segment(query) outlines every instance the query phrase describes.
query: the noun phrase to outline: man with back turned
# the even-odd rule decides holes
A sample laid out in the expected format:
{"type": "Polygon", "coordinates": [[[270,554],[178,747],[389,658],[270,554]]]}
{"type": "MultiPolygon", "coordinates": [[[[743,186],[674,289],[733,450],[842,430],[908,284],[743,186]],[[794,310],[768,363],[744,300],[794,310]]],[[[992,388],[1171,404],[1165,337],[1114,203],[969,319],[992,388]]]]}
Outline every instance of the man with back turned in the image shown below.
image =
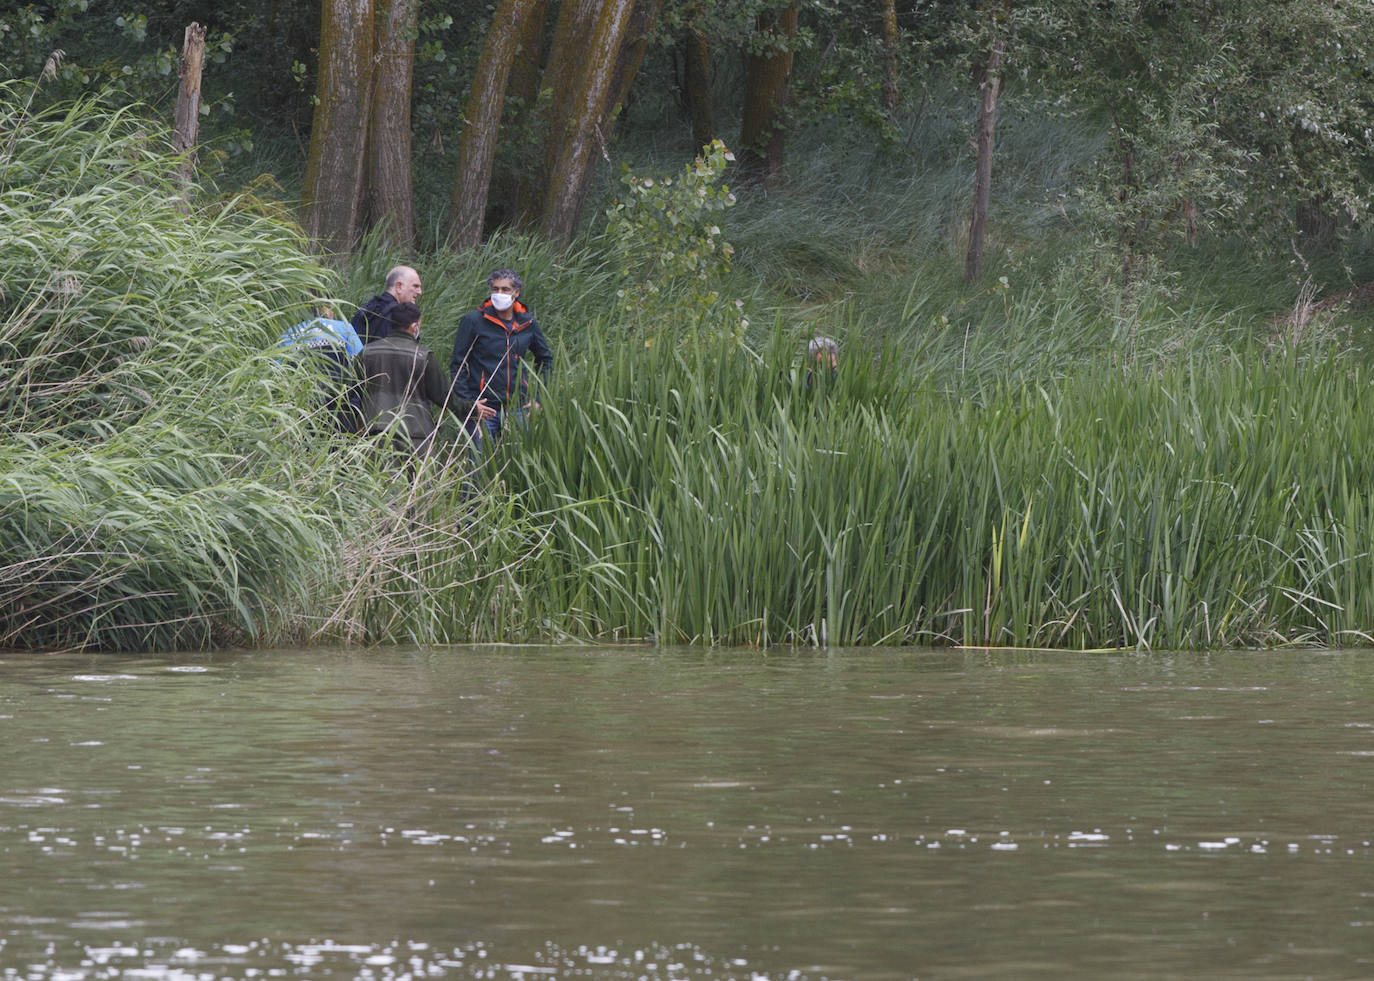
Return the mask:
{"type": "Polygon", "coordinates": [[[398,304],[407,303],[418,304],[422,291],[420,278],[416,270],[408,266],[397,265],[386,276],[384,292],[376,295],[357,309],[350,323],[364,344],[387,337],[393,326],[392,314],[398,304]]]}
{"type": "Polygon", "coordinates": [[[494,410],[469,400],[454,399],[442,368],[431,351],[419,343],[421,312],[412,302],[396,304],[392,314],[392,328],[387,337],[366,344],[355,359],[362,413],[368,434],[375,435],[391,432],[396,449],[406,452],[423,454],[429,450],[436,427],[430,405],[447,409],[466,422],[469,415],[476,419],[495,414],[494,410]]]}

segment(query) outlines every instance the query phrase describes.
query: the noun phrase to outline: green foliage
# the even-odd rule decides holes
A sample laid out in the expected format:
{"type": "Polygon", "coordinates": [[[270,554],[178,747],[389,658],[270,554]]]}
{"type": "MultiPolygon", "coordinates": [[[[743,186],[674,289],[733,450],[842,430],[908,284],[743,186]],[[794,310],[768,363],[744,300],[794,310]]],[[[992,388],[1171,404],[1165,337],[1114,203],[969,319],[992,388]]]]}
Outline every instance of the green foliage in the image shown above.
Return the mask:
{"type": "MultiPolygon", "coordinates": [[[[445,210],[450,197],[464,108],[472,75],[479,57],[492,12],[484,2],[445,3],[438,9],[422,5],[416,47],[412,93],[413,168],[418,200],[434,202],[432,207],[416,207],[421,239],[436,238],[447,226],[445,210]]],[[[523,150],[520,137],[513,133],[510,139],[523,150]]]]}
{"type": "Polygon", "coordinates": [[[5,482],[0,494],[0,645],[145,648],[232,642],[277,630],[336,546],[328,499],[299,494],[323,451],[308,442],[309,389],[299,378],[275,369],[262,352],[303,296],[329,292],[329,274],[303,254],[297,229],[220,201],[188,216],[164,134],[150,130],[131,110],[111,111],[90,100],[25,115],[17,106],[22,89],[11,82],[0,95],[0,129],[10,135],[0,152],[0,213],[9,232],[0,248],[0,403],[8,422],[0,453],[5,482]]]}
{"type": "MultiPolygon", "coordinates": [[[[95,91],[114,93],[129,101],[159,103],[175,97],[181,53],[182,24],[172,32],[150,35],[149,15],[88,0],[61,0],[44,6],[30,4],[0,15],[0,39],[10,54],[3,66],[13,77],[35,76],[44,71],[53,53],[57,52],[56,71],[49,73],[48,98],[69,99],[95,91]]],[[[228,32],[219,32],[207,39],[206,58],[210,64],[222,63],[234,46],[234,36],[228,32]]],[[[202,114],[233,113],[232,94],[219,99],[207,98],[202,105],[202,114]]]]}
{"type": "MultiPolygon", "coordinates": [[[[624,184],[607,228],[560,251],[533,238],[499,234],[476,250],[399,256],[372,241],[342,283],[305,253],[297,230],[250,196],[181,195],[159,134],[133,114],[84,103],[19,112],[33,86],[8,87],[0,139],[0,283],[0,399],[12,428],[0,445],[0,645],[158,647],[328,638],[351,642],[640,637],[722,643],[951,642],[1153,647],[1368,640],[1368,482],[1367,372],[1346,356],[1352,315],[1297,290],[1309,270],[1257,258],[1246,240],[1220,236],[1241,223],[1248,180],[1279,157],[1255,156],[1207,106],[1239,71],[1234,53],[1220,52],[1198,72],[1173,76],[1102,123],[1086,112],[1048,114],[1013,81],[1004,97],[987,289],[969,292],[957,276],[967,191],[968,90],[931,85],[903,119],[907,141],[885,147],[833,119],[796,132],[789,181],[732,209],[726,251],[722,147],[670,179],[624,184]],[[365,441],[321,439],[311,419],[314,379],[262,352],[311,299],[370,297],[396,260],[418,265],[425,279],[425,342],[446,359],[454,327],[496,266],[516,267],[559,357],[555,381],[529,431],[507,439],[474,497],[457,428],[446,422],[439,453],[402,478],[365,441]],[[1074,175],[1101,150],[1118,163],[1129,135],[1137,144],[1134,198],[1074,193],[1074,175]],[[1121,258],[1084,232],[1138,228],[1156,263],[1129,291],[1114,276],[1121,258]],[[841,338],[841,373],[808,386],[798,350],[816,332],[841,338]],[[1219,222],[1194,250],[1180,244],[1177,200],[1192,195],[1219,222]],[[720,330],[727,315],[755,321],[750,331],[720,330]]],[[[1371,268],[1357,249],[1315,270],[1328,290],[1371,268]]],[[[672,174],[680,159],[639,169],[672,174]]]]}
{"type": "MultiPolygon", "coordinates": [[[[800,25],[788,113],[792,126],[803,125],[816,121],[842,118],[870,138],[876,138],[886,146],[894,146],[900,134],[882,101],[883,80],[886,69],[879,4],[850,0],[827,0],[803,5],[799,11],[800,25]]],[[[904,77],[910,78],[917,63],[911,58],[915,45],[909,36],[899,41],[895,54],[904,77]]]]}
{"type": "Polygon", "coordinates": [[[1063,93],[1078,112],[1106,109],[1113,131],[1111,154],[1098,169],[1098,180],[1089,196],[1090,212],[1104,219],[1127,254],[1158,255],[1169,239],[1190,230],[1181,216],[1186,206],[1198,229],[1249,235],[1258,247],[1289,249],[1294,233],[1294,204],[1312,200],[1357,222],[1367,216],[1366,173],[1371,144],[1368,38],[1374,25],[1374,10],[1333,0],[1301,4],[1272,0],[1219,4],[1204,0],[1184,0],[1166,5],[1136,0],[1110,4],[1035,3],[1015,7],[1013,55],[1049,89],[1063,93]],[[1091,45],[1064,42],[1076,38],[1093,38],[1091,45]]]}
{"type": "MultiPolygon", "coordinates": [[[[719,329],[723,314],[718,282],[729,267],[734,248],[723,238],[718,215],[736,202],[733,194],[720,182],[733,155],[716,139],[676,179],[636,176],[626,167],[622,179],[627,194],[613,202],[607,214],[605,237],[619,267],[623,285],[616,291],[619,305],[629,322],[650,338],[667,331],[677,338],[712,328],[719,329]]],[[[738,332],[747,327],[747,320],[738,320],[738,332]]]]}

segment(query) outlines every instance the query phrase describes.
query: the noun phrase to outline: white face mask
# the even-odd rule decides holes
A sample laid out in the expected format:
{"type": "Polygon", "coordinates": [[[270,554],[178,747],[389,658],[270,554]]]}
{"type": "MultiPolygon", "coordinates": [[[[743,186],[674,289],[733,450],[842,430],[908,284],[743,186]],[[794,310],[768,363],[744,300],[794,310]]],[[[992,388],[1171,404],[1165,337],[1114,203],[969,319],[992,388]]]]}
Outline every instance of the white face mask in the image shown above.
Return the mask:
{"type": "Polygon", "coordinates": [[[509,309],[513,304],[515,299],[512,295],[503,293],[492,293],[490,297],[491,302],[495,309],[503,312],[509,309]]]}

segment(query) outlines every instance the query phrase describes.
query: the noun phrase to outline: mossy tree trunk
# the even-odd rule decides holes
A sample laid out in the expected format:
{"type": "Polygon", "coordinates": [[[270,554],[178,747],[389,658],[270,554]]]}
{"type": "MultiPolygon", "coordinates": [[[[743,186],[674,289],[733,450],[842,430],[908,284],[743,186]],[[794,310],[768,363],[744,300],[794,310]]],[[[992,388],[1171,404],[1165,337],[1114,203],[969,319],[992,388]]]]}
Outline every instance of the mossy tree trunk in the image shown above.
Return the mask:
{"type": "Polygon", "coordinates": [[[684,76],[685,99],[692,129],[693,145],[699,149],[710,143],[715,137],[711,83],[710,50],[705,34],[692,15],[700,13],[698,4],[689,15],[684,42],[685,63],[684,76]]]}
{"type": "Polygon", "coordinates": [[[501,0],[484,44],[465,109],[452,202],[452,218],[449,233],[450,243],[457,248],[469,248],[479,243],[482,235],[502,114],[513,63],[526,55],[521,49],[540,0],[501,0]]]}
{"type": "Polygon", "coordinates": [[[540,229],[548,238],[565,243],[575,231],[594,151],[602,142],[605,111],[613,89],[621,50],[637,0],[606,0],[599,4],[578,3],[579,8],[590,8],[591,22],[580,26],[575,33],[587,39],[574,66],[563,59],[562,73],[550,75],[555,63],[546,71],[543,86],[553,90],[556,100],[548,137],[548,182],[540,219],[540,229]],[[559,93],[571,93],[570,97],[559,99],[559,93]]]}
{"type": "Polygon", "coordinates": [[[418,20],[418,0],[380,0],[375,22],[375,61],[371,106],[371,126],[368,138],[367,217],[370,225],[382,228],[393,244],[408,248],[414,244],[415,224],[413,205],[411,103],[414,51],[418,20]]]}
{"type": "Polygon", "coordinates": [[[625,103],[646,51],[650,34],[662,10],[664,0],[636,0],[633,7],[615,65],[615,70],[604,108],[603,117],[606,127],[610,126],[625,103]]]}
{"type": "Polygon", "coordinates": [[[374,0],[323,0],[317,97],[303,189],[304,224],[306,233],[330,251],[347,251],[355,245],[361,232],[363,179],[365,171],[370,97],[371,66],[374,50],[374,0]]]}
{"type": "Polygon", "coordinates": [[[501,0],[473,80],[465,115],[458,170],[452,195],[454,217],[450,229],[451,242],[460,247],[476,244],[491,220],[514,220],[557,241],[568,241],[577,225],[599,148],[602,153],[610,127],[636,75],[664,0],[565,0],[560,5],[546,67],[538,74],[538,51],[547,15],[547,0],[501,0]],[[502,151],[500,135],[508,95],[521,99],[523,118],[516,120],[524,140],[530,130],[542,129],[540,152],[515,155],[502,151]],[[530,113],[536,104],[545,108],[541,120],[530,113]]]}
{"type": "MultiPolygon", "coordinates": [[[[507,85],[507,106],[503,111],[505,123],[522,135],[537,131],[537,109],[544,58],[543,46],[548,14],[548,0],[531,0],[531,10],[519,39],[518,48],[507,85]]],[[[516,152],[503,152],[499,142],[494,163],[485,222],[487,228],[515,222],[519,214],[521,201],[533,201],[528,210],[533,216],[541,197],[533,190],[542,171],[540,159],[537,154],[531,154],[521,145],[509,148],[516,152]]]]}
{"type": "Polygon", "coordinates": [[[768,8],[757,16],[755,49],[748,55],[746,64],[745,99],[742,115],[739,155],[741,174],[745,180],[771,184],[782,172],[785,141],[782,112],[786,103],[793,59],[793,44],[798,22],[797,1],[793,0],[786,8],[768,8]]]}
{"type": "Polygon", "coordinates": [[[539,157],[534,161],[527,193],[520,198],[518,206],[518,224],[533,231],[541,226],[548,186],[558,149],[553,135],[565,129],[576,95],[576,80],[588,58],[587,48],[590,32],[600,9],[600,0],[560,0],[549,49],[538,87],[539,94],[548,98],[540,114],[542,137],[539,157]]]}

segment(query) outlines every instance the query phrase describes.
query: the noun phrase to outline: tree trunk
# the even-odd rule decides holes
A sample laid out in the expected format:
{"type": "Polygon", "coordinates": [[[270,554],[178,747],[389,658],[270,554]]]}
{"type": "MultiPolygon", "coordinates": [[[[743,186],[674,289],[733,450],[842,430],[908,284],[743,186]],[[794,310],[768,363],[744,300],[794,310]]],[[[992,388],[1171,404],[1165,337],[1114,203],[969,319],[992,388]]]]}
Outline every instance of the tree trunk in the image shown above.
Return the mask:
{"type": "MultiPolygon", "coordinates": [[[[606,149],[617,116],[624,103],[644,57],[649,37],[663,6],[663,0],[635,0],[615,64],[614,72],[606,95],[600,122],[595,133],[595,148],[603,158],[610,160],[606,149]]],[[[574,212],[573,225],[581,213],[596,163],[594,154],[580,173],[576,189],[570,192],[570,206],[574,212]]]]}
{"type": "Polygon", "coordinates": [[[982,104],[977,141],[977,158],[975,182],[965,274],[965,283],[975,281],[982,270],[986,223],[990,196],[997,100],[1000,87],[999,65],[1004,46],[1004,40],[999,38],[993,44],[984,73],[982,84],[982,104]]]}
{"type": "Polygon", "coordinates": [[[685,45],[685,80],[686,98],[692,131],[693,145],[699,150],[715,138],[711,84],[710,54],[706,38],[696,25],[689,20],[686,30],[685,45]]]}
{"type": "Polygon", "coordinates": [[[1331,208],[1329,197],[1324,196],[1314,196],[1298,202],[1296,214],[1297,223],[1304,247],[1316,255],[1328,255],[1333,251],[1337,238],[1337,218],[1331,208]]]}
{"type": "Polygon", "coordinates": [[[764,51],[749,54],[746,65],[745,102],[742,114],[739,157],[741,173],[745,180],[771,183],[781,174],[785,141],[780,112],[785,104],[793,59],[792,46],[798,22],[797,1],[793,0],[788,7],[781,9],[768,8],[756,18],[756,30],[763,38],[764,51]]]}
{"type": "Polygon", "coordinates": [[[1129,213],[1128,203],[1134,194],[1135,174],[1135,161],[1133,149],[1128,146],[1123,149],[1122,183],[1118,198],[1122,206],[1122,213],[1118,219],[1122,253],[1123,282],[1130,286],[1134,275],[1134,252],[1136,241],[1136,228],[1134,220],[1129,213]]]}
{"type": "Polygon", "coordinates": [[[663,0],[636,0],[629,20],[615,65],[615,70],[604,108],[603,118],[607,135],[618,113],[624,104],[644,57],[650,34],[657,21],[663,6],[663,0]]]}
{"type": "MultiPolygon", "coordinates": [[[[534,130],[543,64],[543,46],[548,10],[548,0],[530,0],[531,11],[518,42],[518,48],[507,85],[507,103],[517,100],[518,110],[510,121],[522,132],[534,130]]],[[[485,225],[487,229],[516,221],[522,210],[521,202],[531,202],[524,210],[528,214],[531,226],[536,219],[540,196],[532,190],[542,171],[540,157],[523,151],[517,155],[499,153],[494,160],[485,225]]]]}
{"type": "Polygon", "coordinates": [[[347,251],[356,244],[360,231],[363,182],[367,151],[368,107],[374,39],[374,0],[323,0],[320,57],[315,107],[303,192],[304,227],[308,235],[330,251],[347,251]]]}
{"type": "Polygon", "coordinates": [[[501,118],[512,66],[520,56],[520,46],[536,4],[535,0],[500,0],[479,60],[464,113],[456,177],[451,199],[453,212],[449,232],[450,245],[459,249],[471,248],[481,241],[501,118]]]}
{"type": "Polygon", "coordinates": [[[519,224],[526,229],[537,229],[543,224],[548,194],[551,190],[550,179],[560,147],[554,134],[566,131],[574,111],[579,81],[584,71],[590,69],[588,47],[591,34],[601,8],[601,0],[561,0],[545,67],[539,85],[540,96],[548,94],[548,103],[540,117],[543,124],[542,147],[529,188],[519,201],[519,224]]]}
{"type": "Polygon", "coordinates": [[[185,30],[180,72],[180,85],[174,120],[173,144],[175,152],[182,157],[177,169],[178,180],[185,186],[189,186],[194,176],[201,95],[201,85],[206,29],[197,23],[192,23],[185,30]]]}
{"type": "Polygon", "coordinates": [[[410,248],[415,237],[412,174],[411,94],[415,40],[418,22],[418,0],[381,0],[375,19],[375,68],[372,86],[371,127],[368,139],[368,177],[367,216],[371,225],[381,228],[394,245],[410,248]]]}
{"type": "Polygon", "coordinates": [[[898,54],[899,34],[895,0],[883,0],[883,44],[885,63],[885,77],[883,87],[884,104],[889,118],[894,118],[898,107],[900,98],[899,87],[898,54]]]}
{"type": "Polygon", "coordinates": [[[567,242],[575,230],[593,150],[601,140],[601,126],[624,39],[636,4],[635,0],[603,0],[586,35],[589,40],[580,57],[580,71],[549,79],[546,72],[545,87],[570,83],[575,96],[565,106],[566,113],[554,115],[548,137],[551,161],[540,226],[546,236],[556,241],[567,242]]]}

